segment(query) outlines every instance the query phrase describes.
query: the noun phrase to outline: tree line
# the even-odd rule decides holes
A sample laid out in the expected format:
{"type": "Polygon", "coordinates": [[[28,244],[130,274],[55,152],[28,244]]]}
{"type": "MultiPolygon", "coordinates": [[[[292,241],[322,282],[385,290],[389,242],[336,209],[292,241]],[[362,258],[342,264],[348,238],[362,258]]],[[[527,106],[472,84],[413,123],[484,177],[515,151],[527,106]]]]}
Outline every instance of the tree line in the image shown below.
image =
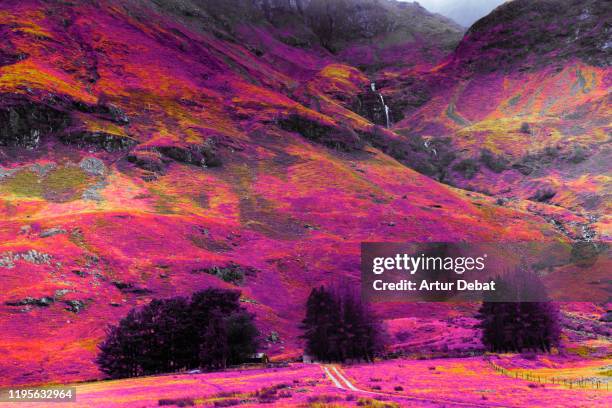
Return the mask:
{"type": "MultiPolygon", "coordinates": [[[[145,306],[133,309],[115,326],[108,328],[105,340],[98,346],[100,351],[96,361],[101,370],[112,378],[130,377],[194,369],[218,370],[247,361],[258,350],[260,334],[254,322],[254,316],[240,305],[240,291],[211,288],[193,294],[190,298],[180,297],[153,300],[145,306]]],[[[313,288],[307,300],[305,316],[300,326],[305,346],[305,352],[317,360],[327,362],[370,361],[384,353],[388,339],[383,323],[357,293],[347,287],[321,287],[313,288]]],[[[482,342],[489,350],[497,352],[548,351],[559,344],[560,332],[557,307],[547,299],[543,285],[531,275],[519,275],[513,280],[496,279],[508,301],[493,297],[484,299],[477,315],[482,333],[482,342]],[[530,292],[529,298],[507,298],[508,293],[520,294],[530,292]]]]}

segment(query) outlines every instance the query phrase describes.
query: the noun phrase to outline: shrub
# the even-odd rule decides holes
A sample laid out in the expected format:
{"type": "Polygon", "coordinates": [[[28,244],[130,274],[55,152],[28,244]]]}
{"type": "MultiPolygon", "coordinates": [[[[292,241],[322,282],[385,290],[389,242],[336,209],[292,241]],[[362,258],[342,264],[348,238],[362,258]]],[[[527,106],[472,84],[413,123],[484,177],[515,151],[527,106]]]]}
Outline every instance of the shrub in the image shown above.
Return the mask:
{"type": "Polygon", "coordinates": [[[401,386],[396,386],[395,385],[394,390],[400,392],[398,391],[402,391],[405,389],[401,386]]]}
{"type": "Polygon", "coordinates": [[[236,285],[240,285],[244,283],[245,277],[251,277],[256,275],[257,271],[250,267],[245,267],[234,263],[230,263],[225,266],[216,266],[209,268],[198,270],[195,272],[201,272],[216,276],[222,280],[229,283],[236,285]]]}
{"type": "Polygon", "coordinates": [[[281,398],[291,398],[293,396],[292,392],[285,390],[278,392],[278,396],[281,398]]]}
{"type": "Polygon", "coordinates": [[[259,403],[271,403],[275,402],[280,398],[288,398],[292,395],[287,391],[281,391],[279,394],[279,390],[281,390],[290,387],[290,385],[285,383],[282,383],[267,387],[266,387],[256,391],[254,395],[258,400],[259,403]]]}
{"type": "Polygon", "coordinates": [[[175,406],[182,407],[195,406],[195,401],[191,398],[177,398],[173,399],[162,399],[158,400],[158,405],[161,406],[175,406]]]}
{"type": "Polygon", "coordinates": [[[507,169],[509,164],[509,161],[501,155],[494,155],[491,151],[487,149],[482,149],[480,159],[483,164],[492,171],[496,173],[500,173],[507,169]]]}
{"type": "Polygon", "coordinates": [[[540,189],[538,189],[534,195],[530,197],[530,201],[531,200],[539,202],[547,202],[551,199],[556,195],[556,191],[551,188],[547,187],[540,189]]]}
{"type": "Polygon", "coordinates": [[[235,406],[240,404],[243,402],[239,399],[232,398],[234,399],[229,399],[214,401],[214,406],[217,407],[226,407],[235,406]]]}
{"type": "Polygon", "coordinates": [[[573,150],[568,157],[568,161],[574,164],[578,164],[587,159],[588,157],[588,153],[586,149],[578,145],[574,146],[573,150]]]}
{"type": "Polygon", "coordinates": [[[337,401],[341,400],[341,397],[337,395],[327,394],[319,394],[321,395],[317,395],[309,397],[308,397],[307,401],[310,403],[328,403],[337,401]]]}
{"type": "Polygon", "coordinates": [[[453,166],[453,170],[457,171],[464,177],[468,179],[472,179],[479,169],[480,168],[476,160],[472,159],[465,159],[453,166]]]}
{"type": "Polygon", "coordinates": [[[214,396],[217,398],[224,398],[233,397],[238,395],[241,393],[238,391],[223,391],[216,393],[214,396]]]}
{"type": "Polygon", "coordinates": [[[395,334],[396,339],[400,342],[404,342],[408,340],[411,336],[411,333],[408,331],[400,331],[395,334]]]}
{"type": "Polygon", "coordinates": [[[108,329],[106,338],[99,346],[100,352],[96,361],[102,371],[112,378],[130,377],[197,368],[218,369],[224,368],[229,364],[237,364],[246,360],[257,348],[259,334],[253,322],[253,316],[244,309],[239,302],[240,292],[210,288],[196,293],[189,299],[178,297],[161,300],[154,300],[144,307],[132,309],[117,325],[108,329]]]}
{"type": "Polygon", "coordinates": [[[531,128],[529,124],[530,123],[524,122],[521,124],[520,131],[522,133],[527,134],[531,134],[531,128]]]}
{"type": "Polygon", "coordinates": [[[394,402],[390,402],[382,401],[376,399],[364,398],[360,398],[357,403],[357,406],[359,406],[367,408],[400,408],[400,405],[394,402]]]}

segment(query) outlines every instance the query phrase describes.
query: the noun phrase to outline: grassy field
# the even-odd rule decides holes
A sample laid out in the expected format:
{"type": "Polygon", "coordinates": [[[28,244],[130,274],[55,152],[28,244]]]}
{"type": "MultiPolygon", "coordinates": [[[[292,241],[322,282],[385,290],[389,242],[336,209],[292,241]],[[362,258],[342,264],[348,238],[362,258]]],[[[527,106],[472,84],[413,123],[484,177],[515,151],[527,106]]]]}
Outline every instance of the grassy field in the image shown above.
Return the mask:
{"type": "MultiPolygon", "coordinates": [[[[262,405],[271,406],[329,407],[344,406],[396,407],[407,406],[427,407],[458,406],[493,407],[580,407],[611,406],[612,394],[606,390],[583,389],[569,389],[561,385],[536,382],[504,375],[494,370],[484,357],[473,358],[418,360],[401,359],[337,367],[338,371],[352,386],[340,381],[342,388],[325,373],[324,367],[316,364],[292,364],[285,367],[244,369],[213,373],[169,375],[131,379],[77,384],[77,402],[67,404],[53,404],[54,407],[147,407],[164,406],[234,406],[249,407],[262,405]]],[[[585,362],[556,362],[554,368],[529,368],[530,372],[544,377],[552,375],[576,379],[590,375],[605,377],[612,361],[608,359],[585,362]]],[[[20,407],[36,407],[41,405],[22,403],[20,407]]],[[[15,406],[6,402],[1,407],[15,406]]],[[[510,364],[507,358],[503,364],[510,364]]]]}

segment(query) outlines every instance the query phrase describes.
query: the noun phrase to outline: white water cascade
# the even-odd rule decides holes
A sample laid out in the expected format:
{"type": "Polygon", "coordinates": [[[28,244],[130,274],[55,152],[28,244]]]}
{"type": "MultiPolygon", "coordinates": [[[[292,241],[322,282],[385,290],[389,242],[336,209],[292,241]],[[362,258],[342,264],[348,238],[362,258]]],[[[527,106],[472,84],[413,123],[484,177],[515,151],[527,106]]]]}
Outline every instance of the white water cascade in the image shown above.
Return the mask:
{"type": "MultiPolygon", "coordinates": [[[[388,105],[386,105],[382,93],[378,92],[379,97],[383,108],[385,113],[386,123],[386,127],[389,128],[391,124],[390,119],[390,109],[388,105]]],[[[373,81],[370,86],[372,91],[373,92],[377,92],[376,89],[376,85],[373,81]]]]}

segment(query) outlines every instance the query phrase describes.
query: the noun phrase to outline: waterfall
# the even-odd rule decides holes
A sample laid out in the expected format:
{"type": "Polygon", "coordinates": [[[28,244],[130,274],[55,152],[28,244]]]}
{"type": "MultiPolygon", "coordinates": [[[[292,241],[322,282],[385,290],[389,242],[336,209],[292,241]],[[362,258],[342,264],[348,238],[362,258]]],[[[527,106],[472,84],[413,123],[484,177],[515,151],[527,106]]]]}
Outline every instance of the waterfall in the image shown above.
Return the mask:
{"type": "Polygon", "coordinates": [[[376,84],[375,82],[371,82],[370,87],[372,92],[377,92],[381,102],[381,104],[385,113],[386,123],[386,127],[389,128],[391,124],[390,119],[390,109],[385,103],[382,93],[376,91],[376,84]]]}
{"type": "Polygon", "coordinates": [[[388,106],[386,105],[384,105],[386,120],[386,127],[389,128],[390,126],[390,119],[389,114],[390,110],[388,106]]]}
{"type": "Polygon", "coordinates": [[[390,128],[390,111],[389,107],[385,103],[383,95],[380,92],[378,93],[385,113],[386,121],[386,127],[389,128],[390,128]]]}

